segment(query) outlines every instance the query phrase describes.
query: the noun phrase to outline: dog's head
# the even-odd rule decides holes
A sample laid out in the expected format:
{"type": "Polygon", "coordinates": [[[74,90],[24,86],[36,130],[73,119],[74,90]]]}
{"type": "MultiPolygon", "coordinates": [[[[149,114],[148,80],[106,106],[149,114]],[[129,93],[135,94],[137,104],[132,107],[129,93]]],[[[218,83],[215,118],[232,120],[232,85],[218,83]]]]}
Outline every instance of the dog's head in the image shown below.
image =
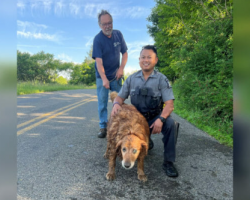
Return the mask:
{"type": "Polygon", "coordinates": [[[122,165],[125,169],[129,169],[133,168],[134,165],[136,160],[140,154],[141,153],[145,153],[145,155],[147,154],[148,146],[148,144],[144,141],[133,135],[129,135],[124,137],[123,138],[123,139],[118,142],[116,146],[117,151],[120,151],[122,155],[122,165]]]}

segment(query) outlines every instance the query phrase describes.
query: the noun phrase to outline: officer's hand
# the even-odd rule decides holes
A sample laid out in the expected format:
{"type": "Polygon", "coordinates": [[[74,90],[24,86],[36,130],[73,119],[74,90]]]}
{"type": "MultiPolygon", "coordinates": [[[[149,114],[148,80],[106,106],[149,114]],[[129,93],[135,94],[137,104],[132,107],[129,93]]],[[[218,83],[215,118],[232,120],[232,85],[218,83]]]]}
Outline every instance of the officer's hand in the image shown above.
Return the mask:
{"type": "Polygon", "coordinates": [[[109,85],[110,85],[109,81],[106,77],[103,81],[103,86],[107,89],[111,88],[110,87],[109,85]]]}
{"type": "Polygon", "coordinates": [[[152,128],[153,128],[152,133],[153,134],[160,133],[162,129],[163,124],[159,118],[149,127],[152,128]]]}
{"type": "Polygon", "coordinates": [[[123,75],[123,69],[119,68],[116,74],[116,80],[119,80],[123,75]]]}
{"type": "Polygon", "coordinates": [[[115,104],[113,107],[113,108],[111,112],[111,116],[113,116],[118,112],[121,110],[121,106],[119,104],[115,104]]]}

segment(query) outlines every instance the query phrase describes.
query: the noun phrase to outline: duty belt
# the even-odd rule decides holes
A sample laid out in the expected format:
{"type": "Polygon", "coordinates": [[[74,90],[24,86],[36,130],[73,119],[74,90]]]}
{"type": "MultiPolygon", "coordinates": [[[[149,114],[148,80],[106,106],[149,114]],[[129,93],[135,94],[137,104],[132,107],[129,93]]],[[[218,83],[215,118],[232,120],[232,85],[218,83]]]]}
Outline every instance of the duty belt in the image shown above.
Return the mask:
{"type": "Polygon", "coordinates": [[[160,108],[159,110],[156,110],[152,112],[153,111],[145,112],[141,112],[141,114],[147,119],[145,120],[149,120],[148,121],[153,119],[153,118],[161,113],[161,112],[160,108]]]}

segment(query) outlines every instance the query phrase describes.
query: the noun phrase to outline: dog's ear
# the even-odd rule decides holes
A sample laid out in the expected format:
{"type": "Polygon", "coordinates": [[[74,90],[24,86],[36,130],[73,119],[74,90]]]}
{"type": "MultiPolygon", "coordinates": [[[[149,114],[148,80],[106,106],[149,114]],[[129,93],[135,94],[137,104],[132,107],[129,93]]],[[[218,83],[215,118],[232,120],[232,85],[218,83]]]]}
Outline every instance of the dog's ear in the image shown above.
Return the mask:
{"type": "Polygon", "coordinates": [[[141,141],[142,151],[146,152],[145,153],[146,156],[148,152],[148,145],[145,141],[141,141]]]}
{"type": "Polygon", "coordinates": [[[122,158],[122,154],[120,149],[121,149],[122,140],[121,140],[117,143],[116,148],[116,153],[119,158],[120,156],[120,160],[122,158]]]}
{"type": "Polygon", "coordinates": [[[122,140],[120,140],[116,145],[116,150],[117,152],[120,148],[122,143],[122,140]]]}

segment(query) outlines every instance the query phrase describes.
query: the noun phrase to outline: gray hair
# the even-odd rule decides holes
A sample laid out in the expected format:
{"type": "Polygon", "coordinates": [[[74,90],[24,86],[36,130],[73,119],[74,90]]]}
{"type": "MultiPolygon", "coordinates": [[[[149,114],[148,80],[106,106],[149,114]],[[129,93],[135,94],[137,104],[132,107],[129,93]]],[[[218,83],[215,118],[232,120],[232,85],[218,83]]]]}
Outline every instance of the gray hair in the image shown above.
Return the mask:
{"type": "Polygon", "coordinates": [[[101,10],[101,11],[98,15],[98,23],[101,24],[101,16],[104,15],[108,14],[111,18],[112,23],[113,21],[111,14],[106,10],[101,10]]]}

